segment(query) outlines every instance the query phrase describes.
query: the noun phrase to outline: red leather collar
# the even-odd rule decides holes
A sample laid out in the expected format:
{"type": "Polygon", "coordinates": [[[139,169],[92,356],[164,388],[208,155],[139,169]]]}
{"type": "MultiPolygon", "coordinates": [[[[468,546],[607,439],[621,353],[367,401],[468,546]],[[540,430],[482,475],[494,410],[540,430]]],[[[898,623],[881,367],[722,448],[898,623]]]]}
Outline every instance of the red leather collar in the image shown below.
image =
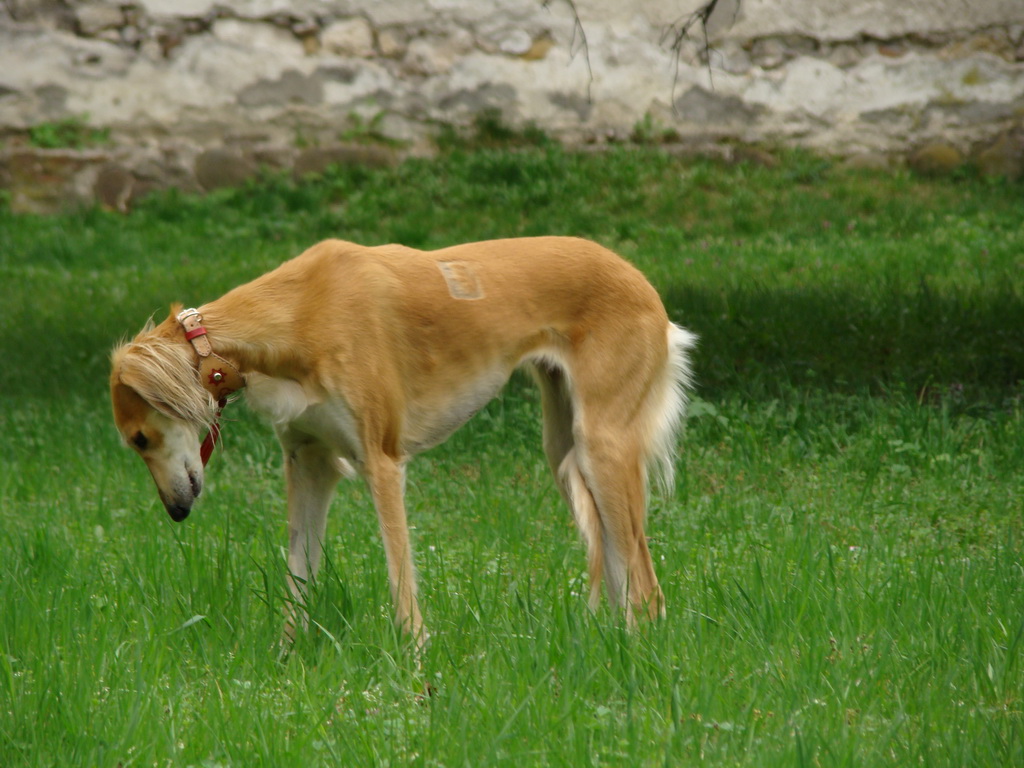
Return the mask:
{"type": "Polygon", "coordinates": [[[202,317],[195,308],[182,310],[177,316],[177,320],[184,330],[185,337],[192,345],[199,357],[198,373],[201,384],[218,402],[225,399],[236,391],[245,387],[244,377],[234,364],[214,352],[206,330],[202,323],[202,317]]]}
{"type": "Polygon", "coordinates": [[[214,353],[200,314],[195,308],[184,310],[177,315],[177,320],[184,330],[185,337],[192,345],[199,357],[198,374],[200,383],[217,401],[217,411],[208,433],[201,444],[200,453],[203,466],[206,466],[220,437],[219,419],[221,412],[226,405],[228,396],[245,386],[245,378],[236,366],[224,358],[214,353]]]}

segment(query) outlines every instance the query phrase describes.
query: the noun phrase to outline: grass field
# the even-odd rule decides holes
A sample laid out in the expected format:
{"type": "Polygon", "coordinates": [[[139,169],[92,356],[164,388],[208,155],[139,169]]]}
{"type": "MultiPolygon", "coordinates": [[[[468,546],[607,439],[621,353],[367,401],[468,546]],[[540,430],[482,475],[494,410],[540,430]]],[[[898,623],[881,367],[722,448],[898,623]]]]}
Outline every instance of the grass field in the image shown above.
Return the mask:
{"type": "Polygon", "coordinates": [[[544,147],[461,151],[383,171],[347,170],[301,186],[279,178],[202,199],[172,194],[148,200],[128,218],[91,210],[48,218],[0,217],[0,766],[686,766],[1024,766],[1024,188],[1009,183],[846,172],[819,158],[793,153],[774,169],[673,158],[648,148],[585,155],[544,147]],[[174,300],[197,306],[326,236],[431,248],[475,238],[568,233],[597,239],[636,262],[659,288],[674,319],[700,334],[697,395],[682,447],[675,495],[653,500],[647,531],[668,604],[668,619],[631,634],[605,609],[593,615],[585,608],[585,553],[549,479],[540,447],[537,396],[522,379],[450,441],[410,466],[409,504],[431,642],[419,667],[391,626],[383,555],[368,494],[360,482],[342,484],[328,530],[328,560],[310,603],[316,626],[284,659],[276,654],[284,603],[284,487],[272,433],[239,404],[230,409],[224,448],[212,460],[203,497],[186,524],[170,522],[141,463],[118,443],[106,403],[107,351],[174,300]]]}

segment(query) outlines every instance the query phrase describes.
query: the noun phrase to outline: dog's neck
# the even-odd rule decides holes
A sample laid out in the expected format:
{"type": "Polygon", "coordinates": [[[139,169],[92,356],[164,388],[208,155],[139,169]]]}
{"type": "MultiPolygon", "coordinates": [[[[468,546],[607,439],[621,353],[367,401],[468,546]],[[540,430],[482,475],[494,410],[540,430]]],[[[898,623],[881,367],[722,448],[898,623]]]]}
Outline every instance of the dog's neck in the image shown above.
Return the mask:
{"type": "Polygon", "coordinates": [[[243,374],[258,373],[271,378],[305,382],[315,375],[307,352],[311,337],[318,337],[322,331],[315,316],[306,317],[306,309],[294,301],[302,283],[316,283],[318,277],[296,259],[263,276],[234,288],[216,299],[198,307],[215,353],[231,361],[243,374]]]}
{"type": "MultiPolygon", "coordinates": [[[[231,363],[243,377],[253,371],[270,377],[300,379],[307,373],[295,357],[295,347],[290,332],[293,321],[290,314],[282,307],[266,306],[254,311],[252,294],[241,295],[242,286],[223,297],[197,308],[214,354],[231,363]]],[[[180,339],[182,331],[172,312],[171,320],[180,339]]]]}

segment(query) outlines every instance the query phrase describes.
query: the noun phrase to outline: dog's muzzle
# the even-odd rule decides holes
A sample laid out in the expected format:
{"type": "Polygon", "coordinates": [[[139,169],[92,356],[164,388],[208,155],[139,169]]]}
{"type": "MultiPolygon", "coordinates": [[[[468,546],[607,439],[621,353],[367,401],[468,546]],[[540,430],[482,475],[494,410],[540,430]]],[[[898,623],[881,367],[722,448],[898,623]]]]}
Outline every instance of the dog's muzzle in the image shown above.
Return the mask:
{"type": "Polygon", "coordinates": [[[176,492],[173,496],[161,494],[161,498],[170,517],[176,522],[180,522],[188,518],[195,501],[202,492],[203,484],[203,477],[201,472],[191,470],[187,472],[189,486],[179,485],[176,492]]]}

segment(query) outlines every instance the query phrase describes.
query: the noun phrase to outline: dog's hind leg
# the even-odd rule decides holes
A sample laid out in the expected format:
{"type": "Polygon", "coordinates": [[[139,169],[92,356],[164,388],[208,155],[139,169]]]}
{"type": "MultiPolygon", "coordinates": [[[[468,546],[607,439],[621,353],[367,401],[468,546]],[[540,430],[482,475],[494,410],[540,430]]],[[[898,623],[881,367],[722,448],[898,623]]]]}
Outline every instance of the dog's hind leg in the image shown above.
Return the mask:
{"type": "Polygon", "coordinates": [[[644,531],[647,502],[648,468],[652,465],[670,472],[675,432],[685,403],[681,387],[686,383],[686,349],[693,344],[692,336],[679,329],[662,325],[653,322],[629,328],[630,340],[622,338],[623,330],[612,328],[608,338],[590,337],[574,349],[571,360],[574,379],[575,443],[574,451],[579,472],[595,504],[600,523],[605,577],[610,604],[625,609],[628,624],[644,616],[653,618],[664,614],[664,599],[654,569],[644,531]]]}
{"type": "Polygon", "coordinates": [[[557,473],[559,485],[571,509],[588,549],[588,570],[590,589],[588,604],[595,612],[600,604],[601,588],[605,565],[605,549],[600,517],[594,498],[581,473],[577,458],[577,453],[574,448],[565,456],[557,473]]]}
{"type": "Polygon", "coordinates": [[[320,562],[326,526],[326,519],[332,495],[342,474],[338,461],[329,449],[317,442],[302,442],[291,445],[287,439],[281,438],[285,449],[285,468],[288,490],[288,522],[289,532],[288,579],[292,600],[285,628],[286,639],[293,639],[297,628],[305,628],[308,623],[306,604],[308,593],[307,584],[316,575],[320,562]]]}
{"type": "MultiPolygon", "coordinates": [[[[623,408],[624,422],[616,427],[616,408],[593,406],[589,421],[582,418],[582,403],[576,403],[570,382],[563,368],[541,362],[534,365],[534,376],[541,391],[544,420],[544,448],[561,493],[572,511],[587,547],[590,588],[589,605],[595,611],[599,605],[602,581],[606,582],[609,600],[613,607],[624,609],[631,624],[636,610],[654,617],[663,612],[663,601],[644,533],[646,498],[646,471],[643,453],[636,441],[638,433],[635,409],[623,408]]],[[[612,390],[618,393],[619,387],[613,385],[612,390]]]]}
{"type": "Polygon", "coordinates": [[[655,617],[661,612],[663,601],[646,542],[644,528],[646,493],[643,463],[638,451],[622,445],[616,438],[605,439],[588,436],[581,463],[582,476],[594,499],[600,520],[604,559],[604,570],[609,600],[613,607],[624,608],[628,623],[633,624],[640,613],[655,617]]]}
{"type": "Polygon", "coordinates": [[[588,549],[588,571],[590,588],[589,605],[593,611],[599,606],[604,560],[600,519],[592,495],[581,475],[574,446],[573,427],[574,415],[569,384],[562,368],[539,361],[531,367],[541,393],[543,416],[543,442],[546,455],[560,492],[571,511],[588,549]]]}

